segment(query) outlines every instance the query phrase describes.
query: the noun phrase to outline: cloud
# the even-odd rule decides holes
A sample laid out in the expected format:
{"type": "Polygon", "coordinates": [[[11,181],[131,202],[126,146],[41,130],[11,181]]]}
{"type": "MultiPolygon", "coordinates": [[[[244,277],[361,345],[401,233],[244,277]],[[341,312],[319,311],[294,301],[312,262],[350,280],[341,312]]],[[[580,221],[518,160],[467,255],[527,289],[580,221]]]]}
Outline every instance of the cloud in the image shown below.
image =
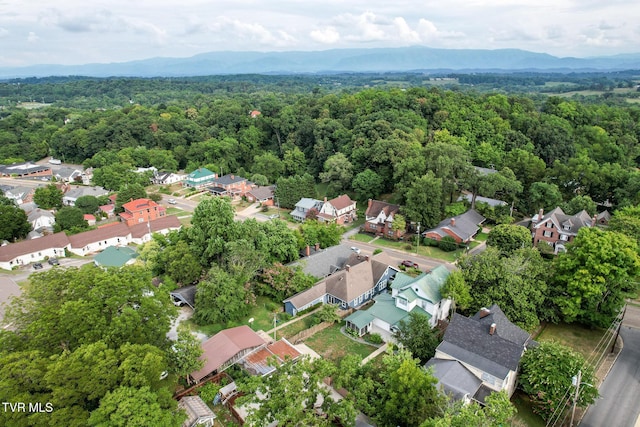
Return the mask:
{"type": "Polygon", "coordinates": [[[310,37],[315,41],[325,44],[332,44],[337,43],[340,39],[340,33],[333,27],[327,27],[323,29],[314,30],[309,33],[310,37]]]}
{"type": "Polygon", "coordinates": [[[230,35],[233,40],[238,39],[255,42],[263,46],[270,46],[280,48],[294,46],[298,39],[284,30],[271,30],[258,23],[252,22],[244,22],[239,20],[226,17],[220,17],[207,27],[208,32],[223,35],[226,40],[230,35]]]}
{"type": "Polygon", "coordinates": [[[0,27],[0,38],[3,38],[9,35],[9,30],[6,29],[2,27],[0,27]]]}
{"type": "Polygon", "coordinates": [[[421,38],[417,31],[411,29],[403,17],[397,17],[393,19],[393,23],[399,39],[406,42],[413,43],[417,43],[421,41],[421,38]]]}
{"type": "Polygon", "coordinates": [[[39,41],[41,39],[33,32],[29,32],[27,37],[27,41],[30,43],[35,43],[39,41]]]}

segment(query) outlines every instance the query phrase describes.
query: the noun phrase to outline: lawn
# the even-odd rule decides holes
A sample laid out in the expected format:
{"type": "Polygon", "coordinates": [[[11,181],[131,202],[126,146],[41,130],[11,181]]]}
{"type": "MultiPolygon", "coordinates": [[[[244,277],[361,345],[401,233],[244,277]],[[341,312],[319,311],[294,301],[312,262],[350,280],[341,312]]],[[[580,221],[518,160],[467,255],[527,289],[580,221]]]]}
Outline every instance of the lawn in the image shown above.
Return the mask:
{"type": "Polygon", "coordinates": [[[513,420],[511,425],[515,427],[544,427],[546,422],[537,414],[533,413],[527,396],[519,391],[516,391],[512,397],[511,401],[517,409],[517,413],[513,420]]]}
{"type": "Polygon", "coordinates": [[[220,323],[205,325],[202,326],[193,324],[193,327],[197,330],[209,336],[211,336],[224,329],[243,325],[247,325],[251,326],[253,330],[262,330],[267,331],[273,328],[273,319],[274,311],[278,310],[281,312],[282,305],[274,301],[267,297],[259,296],[254,307],[252,307],[250,312],[247,316],[240,320],[235,322],[220,323]],[[254,319],[253,324],[251,324],[247,321],[252,318],[254,319]]]}
{"type": "Polygon", "coordinates": [[[371,242],[375,237],[375,236],[369,234],[361,233],[357,233],[351,237],[351,239],[357,241],[367,243],[371,242]]]}
{"type": "Polygon", "coordinates": [[[166,215],[180,215],[185,213],[187,212],[179,208],[173,207],[168,207],[166,211],[166,215]]]}
{"type": "MultiPolygon", "coordinates": [[[[465,249],[459,249],[452,252],[445,252],[438,248],[424,245],[421,245],[418,249],[418,254],[424,256],[442,260],[449,262],[453,262],[457,260],[460,255],[464,253],[465,249]]],[[[416,253],[416,249],[413,245],[410,249],[405,249],[408,243],[400,241],[393,241],[381,238],[377,240],[372,244],[404,251],[408,253],[416,253]]]]}
{"type": "Polygon", "coordinates": [[[474,238],[475,241],[482,242],[486,241],[487,237],[488,237],[488,233],[483,232],[479,232],[474,238]]]}
{"type": "Polygon", "coordinates": [[[535,339],[540,342],[554,340],[562,344],[572,348],[580,353],[588,360],[603,336],[607,331],[603,329],[595,329],[577,324],[547,324],[535,339]]]}
{"type": "Polygon", "coordinates": [[[314,350],[324,358],[337,363],[347,354],[356,354],[364,358],[377,349],[377,347],[370,345],[357,342],[351,339],[340,332],[340,328],[342,327],[342,323],[336,324],[317,333],[311,337],[305,340],[305,344],[314,350]]]}

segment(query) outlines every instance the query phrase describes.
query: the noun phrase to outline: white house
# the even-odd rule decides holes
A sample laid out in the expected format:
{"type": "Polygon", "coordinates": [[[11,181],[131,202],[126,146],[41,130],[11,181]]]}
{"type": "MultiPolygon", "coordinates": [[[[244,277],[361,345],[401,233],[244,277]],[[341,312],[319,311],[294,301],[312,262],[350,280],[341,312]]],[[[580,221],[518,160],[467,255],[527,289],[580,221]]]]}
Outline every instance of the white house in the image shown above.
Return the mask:
{"type": "Polygon", "coordinates": [[[39,232],[43,230],[52,230],[55,223],[55,218],[54,214],[49,211],[38,208],[33,210],[28,214],[27,218],[32,227],[32,230],[39,232]]]}
{"type": "Polygon", "coordinates": [[[0,268],[7,270],[34,262],[38,262],[53,257],[65,257],[65,249],[69,247],[69,242],[68,238],[64,232],[54,234],[48,235],[38,238],[5,245],[0,247],[0,268]]]}
{"type": "Polygon", "coordinates": [[[76,255],[84,256],[96,252],[100,252],[110,246],[127,246],[131,241],[131,232],[129,227],[125,223],[120,222],[100,228],[69,236],[70,248],[69,250],[76,255]]]}
{"type": "Polygon", "coordinates": [[[107,195],[109,192],[105,189],[101,187],[95,186],[93,187],[77,187],[70,190],[63,195],[63,204],[67,206],[74,206],[77,199],[81,197],[90,195],[96,197],[107,195]]]}

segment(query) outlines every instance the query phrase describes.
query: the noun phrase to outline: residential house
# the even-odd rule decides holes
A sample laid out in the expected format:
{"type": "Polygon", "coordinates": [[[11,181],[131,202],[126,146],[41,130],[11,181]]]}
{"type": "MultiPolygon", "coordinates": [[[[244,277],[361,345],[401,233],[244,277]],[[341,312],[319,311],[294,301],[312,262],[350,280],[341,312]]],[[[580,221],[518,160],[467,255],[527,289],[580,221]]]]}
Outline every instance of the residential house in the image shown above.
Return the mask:
{"type": "Polygon", "coordinates": [[[34,262],[42,261],[51,257],[65,257],[65,249],[69,248],[70,242],[67,236],[64,232],[60,232],[29,240],[4,245],[0,247],[0,268],[7,270],[34,262]]]}
{"type": "Polygon", "coordinates": [[[274,186],[258,186],[253,188],[246,193],[246,197],[248,201],[253,203],[256,202],[260,203],[263,206],[274,206],[274,186]]]}
{"type": "MultiPolygon", "coordinates": [[[[494,208],[496,207],[507,206],[507,202],[502,201],[497,199],[487,198],[489,197],[476,196],[475,203],[484,203],[494,208]]],[[[468,193],[462,193],[456,201],[466,201],[471,204],[472,198],[472,194],[468,193]]]]}
{"type": "Polygon", "coordinates": [[[221,331],[201,344],[203,354],[198,358],[204,362],[203,368],[190,374],[191,378],[196,382],[200,381],[211,374],[221,372],[239,360],[250,352],[265,344],[265,340],[248,326],[243,325],[221,331]]]}
{"type": "Polygon", "coordinates": [[[33,230],[39,232],[53,232],[53,227],[55,223],[55,217],[53,213],[47,210],[36,208],[30,212],[27,216],[27,220],[31,225],[33,230]]]}
{"type": "Polygon", "coordinates": [[[85,220],[89,226],[95,226],[96,222],[96,218],[94,215],[90,214],[84,214],[83,217],[84,221],[85,220]]]}
{"type": "Polygon", "coordinates": [[[169,185],[181,182],[186,179],[186,175],[182,174],[179,174],[171,172],[157,172],[151,179],[152,183],[159,185],[169,185]]]}
{"type": "Polygon", "coordinates": [[[109,192],[105,189],[101,187],[97,186],[87,187],[81,186],[83,187],[78,187],[72,188],[63,195],[63,204],[67,206],[74,206],[77,199],[83,196],[91,196],[98,197],[107,195],[109,192]]]}
{"type": "Polygon", "coordinates": [[[458,243],[467,243],[476,235],[486,218],[481,215],[473,208],[464,213],[441,221],[435,228],[428,230],[423,233],[423,237],[439,241],[446,236],[450,236],[458,243]]]}
{"type": "Polygon", "coordinates": [[[213,427],[216,416],[206,403],[198,396],[183,396],[178,403],[178,408],[184,411],[188,418],[183,422],[182,427],[213,427]]]}
{"type": "Polygon", "coordinates": [[[322,279],[309,289],[301,292],[283,301],[285,306],[285,311],[292,315],[318,304],[337,304],[343,309],[358,307],[370,300],[377,294],[385,290],[389,281],[394,277],[398,270],[391,265],[395,262],[384,252],[371,257],[352,253],[344,268],[322,279]]]}
{"type": "Polygon", "coordinates": [[[186,176],[182,184],[186,187],[201,188],[207,186],[218,176],[206,168],[198,168],[186,176]]]}
{"type": "Polygon", "coordinates": [[[334,222],[338,224],[344,224],[349,223],[357,219],[356,208],[356,201],[351,200],[349,196],[345,194],[330,200],[325,197],[324,202],[321,207],[318,214],[317,219],[324,222],[334,222]]]}
{"type": "Polygon", "coordinates": [[[42,177],[46,180],[50,179],[52,175],[52,171],[49,166],[34,164],[30,162],[15,164],[7,165],[0,165],[0,176],[14,176],[20,178],[42,177]]]}
{"type": "Polygon", "coordinates": [[[13,201],[16,205],[20,206],[26,203],[31,203],[35,189],[30,187],[18,186],[6,186],[4,192],[4,196],[13,201]]]}
{"type": "Polygon", "coordinates": [[[448,317],[452,300],[442,297],[440,292],[451,272],[444,266],[438,266],[429,272],[423,273],[415,278],[401,272],[396,273],[391,285],[392,293],[379,295],[374,298],[375,303],[368,309],[355,312],[346,318],[346,326],[358,332],[360,336],[373,331],[380,333],[384,336],[388,336],[397,330],[400,321],[408,319],[410,313],[415,312],[427,316],[432,327],[448,317]]]}
{"type": "Polygon", "coordinates": [[[367,209],[365,212],[365,216],[364,231],[378,235],[382,235],[392,239],[398,239],[402,237],[406,231],[404,228],[400,230],[393,230],[392,226],[395,215],[399,213],[400,206],[381,201],[369,199],[367,209]]]}
{"type": "Polygon", "coordinates": [[[33,211],[37,209],[38,209],[38,205],[36,203],[32,202],[26,202],[28,203],[23,203],[19,205],[20,209],[21,209],[28,215],[33,211]]]}
{"type": "Polygon", "coordinates": [[[103,212],[109,218],[113,217],[115,214],[115,205],[113,204],[109,204],[105,205],[99,206],[99,211],[103,212]]]}
{"type": "Polygon", "coordinates": [[[596,215],[596,224],[603,227],[608,226],[608,224],[611,218],[611,214],[606,210],[596,215]]]}
{"type": "Polygon", "coordinates": [[[544,216],[541,208],[539,213],[532,218],[531,226],[533,242],[534,247],[539,241],[544,241],[550,244],[554,249],[555,253],[566,250],[565,245],[573,241],[582,227],[591,227],[596,225],[597,217],[592,217],[584,210],[572,216],[565,214],[559,206],[544,216]]]}
{"type": "Polygon", "coordinates": [[[151,221],[153,221],[166,215],[166,208],[147,198],[142,198],[133,200],[122,205],[124,212],[119,214],[121,220],[130,226],[151,221]]]}
{"type": "Polygon", "coordinates": [[[234,198],[244,197],[253,187],[253,183],[242,177],[232,174],[226,174],[228,175],[218,176],[211,180],[208,189],[212,194],[220,196],[228,196],[234,198]]]}
{"type": "Polygon", "coordinates": [[[309,198],[303,198],[297,202],[293,210],[290,215],[296,220],[301,222],[305,220],[309,211],[314,210],[319,212],[323,205],[323,202],[315,199],[309,198]]]}
{"type": "Polygon", "coordinates": [[[287,265],[291,267],[300,267],[304,273],[319,278],[323,278],[336,272],[343,269],[349,259],[354,253],[349,246],[342,244],[323,249],[320,248],[319,243],[312,247],[308,246],[301,253],[301,259],[287,265]]]}
{"type": "Polygon", "coordinates": [[[94,230],[91,230],[69,236],[70,247],[69,250],[76,255],[84,256],[93,253],[100,252],[110,246],[127,246],[131,240],[131,232],[129,227],[125,223],[117,222],[102,226],[94,230]]]}
{"type": "Polygon", "coordinates": [[[463,364],[456,360],[431,358],[426,364],[424,368],[432,368],[434,376],[438,381],[435,387],[454,400],[460,400],[467,404],[485,398],[488,390],[482,386],[482,380],[479,378],[463,364]]]}
{"type": "Polygon", "coordinates": [[[54,172],[53,176],[59,181],[67,183],[72,183],[82,181],[82,170],[76,168],[68,167],[61,167],[54,172]]]}
{"type": "Polygon", "coordinates": [[[123,247],[109,246],[94,257],[94,262],[96,266],[103,267],[116,267],[118,268],[135,263],[135,261],[138,255],[134,249],[127,247],[123,247]]]}
{"type": "Polygon", "coordinates": [[[151,240],[151,234],[156,233],[164,235],[168,234],[171,231],[179,230],[182,225],[176,215],[172,215],[170,216],[163,216],[155,220],[143,223],[139,223],[131,226],[129,228],[131,236],[131,243],[140,244],[147,242],[151,240]]]}
{"type": "MultiPolygon", "coordinates": [[[[526,349],[537,345],[528,333],[509,321],[498,305],[493,304],[490,308],[484,308],[470,318],[454,313],[444,335],[443,340],[436,349],[435,360],[456,360],[483,383],[474,393],[472,399],[482,402],[491,392],[505,390],[510,397],[515,390],[517,373],[520,360],[526,349]]],[[[456,388],[466,392],[470,395],[473,390],[451,380],[445,388],[456,388]]]]}

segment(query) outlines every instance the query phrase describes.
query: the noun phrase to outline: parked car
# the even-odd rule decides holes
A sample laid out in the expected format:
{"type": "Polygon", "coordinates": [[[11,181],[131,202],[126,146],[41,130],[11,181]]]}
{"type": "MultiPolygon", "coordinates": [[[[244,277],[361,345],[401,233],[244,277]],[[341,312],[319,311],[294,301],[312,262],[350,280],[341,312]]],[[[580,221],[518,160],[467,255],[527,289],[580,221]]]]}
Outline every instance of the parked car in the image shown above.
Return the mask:
{"type": "Polygon", "coordinates": [[[175,204],[177,203],[175,199],[171,198],[170,198],[166,201],[170,204],[175,204]]]}
{"type": "Polygon", "coordinates": [[[410,260],[403,260],[401,263],[402,266],[409,268],[419,268],[419,265],[416,263],[410,260]]]}
{"type": "Polygon", "coordinates": [[[48,261],[49,264],[53,266],[54,265],[59,265],[59,260],[56,258],[49,258],[48,261]]]}
{"type": "Polygon", "coordinates": [[[33,268],[36,270],[42,269],[43,267],[42,263],[38,262],[33,264],[33,268]]]}
{"type": "Polygon", "coordinates": [[[361,250],[359,248],[355,247],[351,247],[350,249],[357,254],[360,254],[361,250]]]}
{"type": "Polygon", "coordinates": [[[181,307],[185,305],[185,301],[184,301],[179,298],[175,296],[173,296],[172,299],[173,304],[178,307],[181,307]]]}
{"type": "Polygon", "coordinates": [[[271,219],[275,219],[279,217],[279,215],[277,214],[273,214],[268,217],[271,219]]]}

